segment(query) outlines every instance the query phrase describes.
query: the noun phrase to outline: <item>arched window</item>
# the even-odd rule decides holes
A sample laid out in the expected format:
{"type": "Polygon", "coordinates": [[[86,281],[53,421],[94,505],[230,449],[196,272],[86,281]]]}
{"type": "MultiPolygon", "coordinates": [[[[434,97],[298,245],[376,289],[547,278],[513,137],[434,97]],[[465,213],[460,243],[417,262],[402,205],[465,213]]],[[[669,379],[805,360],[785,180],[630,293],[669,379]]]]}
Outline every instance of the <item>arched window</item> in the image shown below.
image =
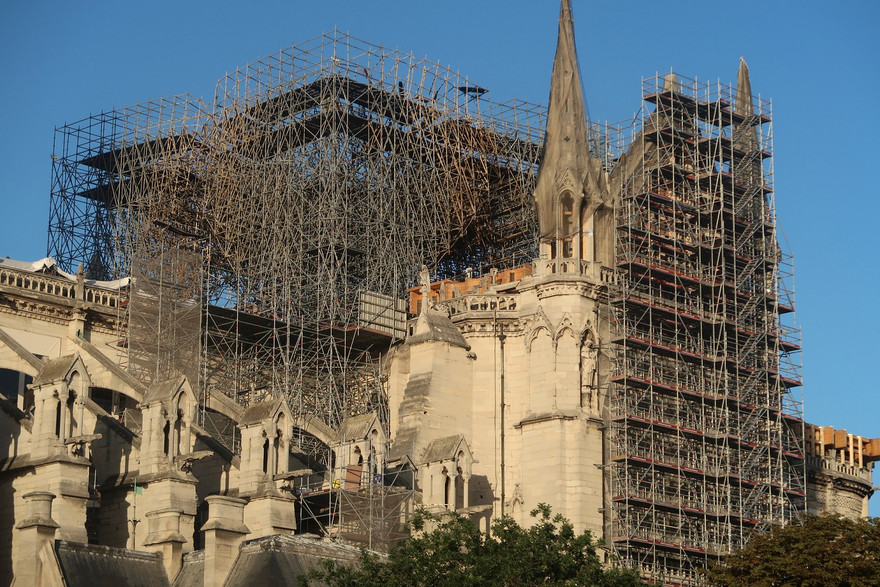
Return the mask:
{"type": "Polygon", "coordinates": [[[574,256],[573,243],[574,226],[573,207],[573,198],[570,192],[565,191],[560,200],[561,220],[560,224],[562,241],[562,258],[571,258],[574,256]]]}
{"type": "Polygon", "coordinates": [[[579,216],[580,252],[581,250],[580,258],[584,260],[595,260],[594,241],[592,231],[588,228],[587,223],[586,212],[587,208],[585,203],[582,203],[578,216],[579,216]]]}
{"type": "Polygon", "coordinates": [[[182,410],[178,408],[174,426],[175,430],[174,438],[175,440],[175,456],[182,454],[183,451],[181,449],[183,440],[182,438],[182,434],[184,431],[182,414],[182,410]]]}

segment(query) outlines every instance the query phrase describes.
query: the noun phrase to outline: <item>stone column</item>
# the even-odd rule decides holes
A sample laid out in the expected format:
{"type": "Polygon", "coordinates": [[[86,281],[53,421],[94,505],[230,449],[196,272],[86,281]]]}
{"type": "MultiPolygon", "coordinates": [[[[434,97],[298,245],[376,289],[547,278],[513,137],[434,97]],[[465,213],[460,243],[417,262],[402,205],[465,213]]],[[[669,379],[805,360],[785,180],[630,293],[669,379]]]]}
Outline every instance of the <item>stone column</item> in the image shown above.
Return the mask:
{"type": "Polygon", "coordinates": [[[268,459],[266,471],[268,478],[268,484],[273,488],[275,487],[274,480],[274,476],[277,472],[277,465],[279,446],[277,445],[278,439],[277,435],[273,434],[269,434],[267,438],[269,443],[268,446],[268,459]]]}
{"type": "Polygon", "coordinates": [[[463,486],[463,508],[469,507],[469,486],[470,474],[462,474],[463,486]]]}
{"type": "Polygon", "coordinates": [[[52,519],[52,501],[56,497],[53,493],[42,491],[34,491],[23,496],[26,506],[26,517],[15,525],[17,546],[15,555],[13,559],[13,570],[14,582],[19,585],[41,585],[43,572],[39,554],[41,549],[46,545],[52,545],[59,525],[52,519]]]}
{"type": "Polygon", "coordinates": [[[191,420],[187,415],[182,418],[181,431],[181,441],[180,439],[181,454],[187,454],[192,452],[191,420]]]}
{"type": "Polygon", "coordinates": [[[206,498],[209,508],[209,516],[202,528],[204,535],[204,585],[218,586],[224,583],[237,557],[239,547],[250,531],[243,521],[244,514],[245,500],[236,498],[214,495],[206,498]]]}
{"type": "Polygon", "coordinates": [[[59,433],[58,437],[62,442],[68,435],[68,419],[70,416],[67,409],[67,402],[69,395],[69,390],[65,393],[61,393],[59,389],[59,402],[60,408],[59,412],[60,416],[59,427],[58,429],[59,433]]]}
{"type": "Polygon", "coordinates": [[[432,481],[431,494],[431,499],[429,503],[438,506],[444,506],[445,492],[445,481],[446,477],[440,465],[435,465],[430,467],[429,472],[429,477],[432,481]]]}
{"type": "Polygon", "coordinates": [[[449,511],[456,511],[456,486],[457,472],[453,470],[448,472],[448,480],[446,496],[446,506],[449,511]]]}
{"type": "Polygon", "coordinates": [[[178,453],[178,449],[180,442],[180,434],[178,430],[178,425],[179,417],[172,417],[168,419],[169,425],[169,449],[167,455],[168,464],[172,464],[174,458],[178,453]]]}

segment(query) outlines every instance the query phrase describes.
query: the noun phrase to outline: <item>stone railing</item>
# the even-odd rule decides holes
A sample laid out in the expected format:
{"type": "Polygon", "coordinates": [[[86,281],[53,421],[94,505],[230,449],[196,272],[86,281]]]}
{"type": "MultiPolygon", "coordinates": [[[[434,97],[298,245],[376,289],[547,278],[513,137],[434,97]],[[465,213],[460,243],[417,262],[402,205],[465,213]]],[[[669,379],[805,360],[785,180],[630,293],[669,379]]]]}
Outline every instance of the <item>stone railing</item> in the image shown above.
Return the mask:
{"type": "Polygon", "coordinates": [[[117,292],[103,289],[91,286],[86,286],[85,291],[85,301],[92,304],[112,308],[118,308],[120,301],[120,294],[117,292]]]}
{"type": "Polygon", "coordinates": [[[611,285],[617,284],[618,280],[617,277],[617,273],[614,269],[602,266],[600,269],[600,282],[611,285]]]}
{"type": "Polygon", "coordinates": [[[38,275],[23,271],[6,268],[0,268],[0,285],[3,285],[55,296],[73,299],[75,298],[75,284],[69,281],[42,275],[38,275]]]}
{"type": "Polygon", "coordinates": [[[451,315],[453,316],[470,312],[515,312],[517,309],[517,295],[493,294],[469,294],[462,296],[446,300],[440,303],[449,309],[451,315]]]}
{"type": "Polygon", "coordinates": [[[834,458],[809,455],[806,457],[807,467],[814,470],[830,473],[837,473],[865,481],[870,486],[872,482],[872,468],[868,467],[861,467],[843,462],[843,463],[834,458]]]}
{"type": "Polygon", "coordinates": [[[617,283],[617,277],[614,269],[602,266],[600,263],[574,259],[535,259],[533,262],[534,272],[535,276],[562,275],[583,276],[597,278],[602,283],[609,284],[613,284],[617,283]]]}
{"type": "MultiPolygon", "coordinates": [[[[11,268],[0,268],[0,286],[5,286],[71,300],[77,299],[76,288],[76,283],[63,278],[40,274],[36,274],[11,268]]],[[[120,303],[120,292],[89,285],[84,285],[83,301],[98,306],[109,308],[118,308],[120,303]]]]}
{"type": "Polygon", "coordinates": [[[536,259],[533,263],[536,275],[549,275],[558,274],[577,275],[582,276],[591,275],[591,262],[573,259],[536,259]]]}

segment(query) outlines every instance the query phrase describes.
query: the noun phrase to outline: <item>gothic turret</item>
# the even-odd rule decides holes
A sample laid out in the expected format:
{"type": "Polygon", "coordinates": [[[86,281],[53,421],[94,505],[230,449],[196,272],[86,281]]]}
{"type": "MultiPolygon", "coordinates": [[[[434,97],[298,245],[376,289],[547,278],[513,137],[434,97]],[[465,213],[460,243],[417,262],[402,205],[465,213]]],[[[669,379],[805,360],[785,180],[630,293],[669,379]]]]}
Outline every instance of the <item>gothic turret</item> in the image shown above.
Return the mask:
{"type": "MultiPolygon", "coordinates": [[[[763,166],[763,154],[760,147],[759,132],[760,119],[755,115],[749,70],[745,60],[741,56],[737,76],[736,95],[734,105],[734,113],[738,115],[733,132],[733,143],[735,148],[745,154],[737,167],[733,169],[734,175],[738,181],[757,186],[762,184],[763,166]]],[[[753,202],[753,212],[757,217],[761,214],[763,199],[761,195],[756,195],[753,202]]]]}
{"type": "Polygon", "coordinates": [[[539,226],[542,257],[549,259],[578,259],[588,261],[595,260],[595,244],[591,238],[593,234],[592,217],[595,211],[611,202],[600,159],[590,157],[585,106],[577,59],[570,0],[562,0],[560,12],[558,42],[553,68],[548,115],[544,145],[544,157],[538,173],[535,197],[539,226]]]}

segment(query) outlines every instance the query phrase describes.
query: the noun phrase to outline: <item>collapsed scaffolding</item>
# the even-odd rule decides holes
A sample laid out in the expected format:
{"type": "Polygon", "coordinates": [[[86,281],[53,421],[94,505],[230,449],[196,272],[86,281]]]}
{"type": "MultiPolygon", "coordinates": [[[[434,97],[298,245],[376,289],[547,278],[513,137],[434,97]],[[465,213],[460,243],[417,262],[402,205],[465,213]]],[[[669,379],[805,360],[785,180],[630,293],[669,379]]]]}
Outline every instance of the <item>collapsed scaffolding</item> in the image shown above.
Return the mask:
{"type": "Polygon", "coordinates": [[[805,486],[802,405],[792,392],[800,384],[798,330],[792,326],[791,260],[779,247],[773,200],[770,102],[753,98],[743,68],[736,87],[701,83],[672,75],[643,81],[645,107],[634,136],[619,147],[615,173],[622,177],[622,193],[616,209],[616,262],[618,281],[610,293],[613,368],[610,394],[611,444],[610,484],[612,505],[611,542],[618,555],[655,583],[700,584],[698,570],[710,560],[743,546],[751,531],[790,520],[805,510],[805,486]]]}

